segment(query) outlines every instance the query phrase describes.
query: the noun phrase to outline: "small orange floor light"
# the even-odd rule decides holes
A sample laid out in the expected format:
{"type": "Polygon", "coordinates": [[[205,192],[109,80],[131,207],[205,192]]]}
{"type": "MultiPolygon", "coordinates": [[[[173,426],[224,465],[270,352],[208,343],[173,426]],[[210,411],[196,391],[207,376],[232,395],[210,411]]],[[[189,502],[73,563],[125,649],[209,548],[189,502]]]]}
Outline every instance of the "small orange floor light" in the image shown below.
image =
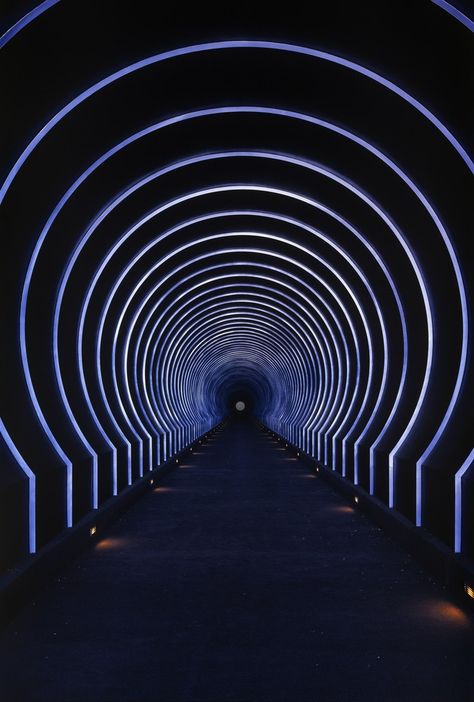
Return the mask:
{"type": "Polygon", "coordinates": [[[464,590],[467,595],[472,599],[474,599],[474,588],[467,584],[464,585],[464,590]]]}

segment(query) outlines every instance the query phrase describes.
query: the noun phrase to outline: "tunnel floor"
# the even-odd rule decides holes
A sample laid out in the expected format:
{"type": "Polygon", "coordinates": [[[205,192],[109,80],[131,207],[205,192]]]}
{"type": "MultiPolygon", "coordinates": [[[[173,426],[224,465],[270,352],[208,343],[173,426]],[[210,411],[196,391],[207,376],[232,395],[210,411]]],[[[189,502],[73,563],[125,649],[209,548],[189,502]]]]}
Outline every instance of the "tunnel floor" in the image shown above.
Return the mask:
{"type": "Polygon", "coordinates": [[[98,534],[95,547],[77,559],[50,588],[42,593],[11,622],[0,637],[0,701],[5,702],[192,702],[302,701],[323,702],[441,701],[464,702],[474,699],[472,646],[473,616],[456,603],[400,548],[299,461],[249,422],[232,420],[125,513],[104,535],[98,534]]]}

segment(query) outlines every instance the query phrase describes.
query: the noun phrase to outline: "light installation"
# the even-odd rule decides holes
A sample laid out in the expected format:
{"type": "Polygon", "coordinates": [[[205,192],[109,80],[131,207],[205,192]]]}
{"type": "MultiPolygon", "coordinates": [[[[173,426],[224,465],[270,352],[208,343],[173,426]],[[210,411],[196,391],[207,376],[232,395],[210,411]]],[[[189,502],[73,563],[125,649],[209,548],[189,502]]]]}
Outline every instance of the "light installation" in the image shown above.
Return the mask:
{"type": "MultiPolygon", "coordinates": [[[[375,136],[365,132],[335,105],[318,114],[315,103],[281,95],[277,105],[264,95],[260,105],[229,100],[233,87],[215,88],[207,103],[194,96],[169,110],[165,95],[153,115],[141,114],[135,105],[109,139],[93,126],[106,111],[106,97],[176,71],[201,73],[201,62],[210,55],[230,64],[251,52],[270,64],[300,66],[306,75],[328,75],[335,81],[359,80],[383,111],[385,100],[417,128],[446,159],[454,176],[462,182],[474,169],[461,138],[417,97],[380,73],[341,56],[297,44],[251,39],[207,42],[159,52],[115,70],[69,96],[20,148],[0,190],[8,222],[14,222],[27,243],[7,295],[12,312],[9,333],[19,342],[1,366],[18,388],[21,410],[5,404],[1,428],[10,473],[26,483],[27,501],[19,500],[18,521],[24,534],[5,562],[18,560],[149,472],[176,455],[224,419],[230,389],[243,384],[254,399],[252,410],[263,424],[323,464],[439,536],[457,552],[470,554],[471,545],[464,537],[473,496],[464,490],[473,464],[472,445],[459,428],[469,381],[469,290],[462,256],[444,202],[413,159],[399,155],[389,135],[391,114],[375,136]],[[55,138],[73,139],[84,119],[94,136],[83,157],[50,187],[37,181],[55,138]],[[26,226],[18,212],[31,178],[45,196],[26,226]],[[441,271],[450,303],[447,311],[439,285],[441,271]],[[55,502],[54,518],[45,516],[48,500],[55,502]],[[18,422],[33,426],[33,440],[18,422]],[[302,142],[300,129],[313,139],[302,142]],[[257,136],[247,137],[251,124],[257,136]]],[[[60,13],[62,2],[44,2],[2,36],[0,46],[11,47],[38,18],[47,23],[49,7],[60,13]]],[[[445,9],[469,32],[469,20],[442,1],[433,10],[445,9]]],[[[244,412],[247,403],[237,400],[235,410],[244,412]]]]}

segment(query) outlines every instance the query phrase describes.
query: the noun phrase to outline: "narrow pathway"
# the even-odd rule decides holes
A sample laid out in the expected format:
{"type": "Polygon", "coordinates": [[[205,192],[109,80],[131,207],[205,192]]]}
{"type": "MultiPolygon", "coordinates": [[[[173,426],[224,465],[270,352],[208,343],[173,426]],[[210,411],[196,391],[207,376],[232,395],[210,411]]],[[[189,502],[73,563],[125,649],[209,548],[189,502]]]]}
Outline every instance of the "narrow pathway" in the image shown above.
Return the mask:
{"type": "Polygon", "coordinates": [[[377,702],[467,702],[474,699],[473,618],[450,600],[410,557],[297,460],[251,424],[236,420],[231,422],[128,511],[91,550],[78,559],[50,589],[39,596],[0,635],[0,702],[377,702]]]}

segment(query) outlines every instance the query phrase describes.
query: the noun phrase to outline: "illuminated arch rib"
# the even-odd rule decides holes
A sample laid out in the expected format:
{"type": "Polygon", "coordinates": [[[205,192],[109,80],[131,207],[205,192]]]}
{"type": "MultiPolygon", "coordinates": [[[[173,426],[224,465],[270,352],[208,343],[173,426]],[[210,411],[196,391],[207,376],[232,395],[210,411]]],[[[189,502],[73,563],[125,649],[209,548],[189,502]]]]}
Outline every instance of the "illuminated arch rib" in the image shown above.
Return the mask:
{"type": "MultiPolygon", "coordinates": [[[[406,157],[398,157],[383,121],[376,136],[365,136],[349,110],[343,121],[336,105],[319,117],[310,99],[263,95],[261,104],[235,104],[224,90],[195,105],[161,106],[156,116],[125,111],[111,141],[98,129],[91,148],[65,171],[64,182],[41,185],[46,205],[32,207],[31,219],[36,238],[23,249],[34,253],[14,270],[22,295],[12,286],[15,331],[19,334],[20,354],[4,366],[19,389],[19,409],[6,407],[2,433],[10,452],[11,470],[28,480],[28,511],[23,514],[30,552],[66,526],[177,453],[224,418],[231,388],[246,386],[254,398],[255,416],[297,446],[462,551],[462,518],[472,506],[461,492],[472,463],[471,447],[461,440],[450,465],[445,466],[446,445],[456,431],[454,419],[466,401],[468,314],[466,285],[453,236],[440,212],[450,209],[432,198],[438,191],[406,157]],[[54,521],[45,518],[45,497],[36,504],[36,486],[49,480],[65,503],[55,496],[54,521]],[[438,525],[434,498],[442,488],[451,490],[438,525]],[[442,270],[451,308],[447,314],[437,283],[442,270]],[[32,422],[31,443],[19,431],[18,416],[32,422]],[[44,456],[54,456],[50,473],[44,469],[44,456]],[[313,136],[313,140],[300,139],[300,130],[313,136]]],[[[206,54],[216,54],[227,62],[253,51],[279,66],[288,61],[345,83],[353,75],[375,99],[385,94],[447,159],[459,182],[474,168],[461,140],[419,100],[380,73],[334,54],[291,44],[254,40],[210,42],[159,53],[120,69],[80,92],[21,148],[0,192],[7,216],[27,236],[18,208],[30,179],[35,182],[55,139],[72,138],[83,119],[99,124],[107,91],[121,92],[175,65],[190,72],[206,54]]],[[[21,41],[21,29],[55,3],[46,1],[0,38],[0,46],[21,41]]]]}

